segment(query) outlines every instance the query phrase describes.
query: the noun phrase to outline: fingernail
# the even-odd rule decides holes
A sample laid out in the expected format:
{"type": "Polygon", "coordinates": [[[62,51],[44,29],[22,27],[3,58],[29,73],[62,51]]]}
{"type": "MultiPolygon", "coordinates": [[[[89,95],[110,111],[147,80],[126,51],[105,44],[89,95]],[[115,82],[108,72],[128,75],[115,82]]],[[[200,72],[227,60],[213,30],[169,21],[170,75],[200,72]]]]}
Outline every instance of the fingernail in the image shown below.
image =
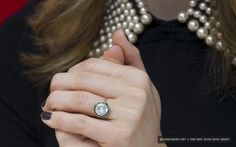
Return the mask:
{"type": "Polygon", "coordinates": [[[50,120],[51,118],[52,113],[48,112],[42,112],[41,114],[41,118],[44,120],[50,120]]]}

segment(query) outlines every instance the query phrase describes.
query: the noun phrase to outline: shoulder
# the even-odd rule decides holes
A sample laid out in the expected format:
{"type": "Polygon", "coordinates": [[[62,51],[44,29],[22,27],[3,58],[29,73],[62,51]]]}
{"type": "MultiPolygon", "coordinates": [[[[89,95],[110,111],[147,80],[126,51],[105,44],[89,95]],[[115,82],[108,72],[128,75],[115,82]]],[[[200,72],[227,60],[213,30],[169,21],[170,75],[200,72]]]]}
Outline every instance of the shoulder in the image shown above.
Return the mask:
{"type": "Polygon", "coordinates": [[[9,17],[0,27],[0,49],[1,47],[0,59],[4,59],[4,60],[8,58],[14,59],[20,51],[29,49],[32,43],[31,39],[32,33],[32,32],[29,25],[28,26],[27,20],[31,14],[33,14],[34,7],[37,5],[37,1],[33,0],[31,0],[21,11],[9,17]]]}
{"type": "MultiPolygon", "coordinates": [[[[36,137],[36,119],[39,114],[40,106],[38,100],[38,96],[37,92],[33,89],[31,84],[23,77],[22,72],[22,66],[19,60],[19,53],[24,49],[30,50],[32,43],[30,39],[31,33],[30,28],[27,24],[27,17],[31,14],[33,9],[32,5],[28,5],[20,12],[9,18],[0,28],[0,82],[1,80],[0,89],[0,110],[1,108],[0,117],[5,119],[0,119],[0,137],[4,136],[4,131],[7,131],[7,128],[16,128],[8,130],[8,135],[5,134],[5,138],[12,137],[17,137],[21,134],[21,138],[26,137],[18,142],[25,140],[26,141],[31,139],[26,139],[28,135],[32,135],[36,137]]],[[[11,143],[6,141],[0,143],[0,146],[9,146],[5,144],[10,144],[11,143]]]]}

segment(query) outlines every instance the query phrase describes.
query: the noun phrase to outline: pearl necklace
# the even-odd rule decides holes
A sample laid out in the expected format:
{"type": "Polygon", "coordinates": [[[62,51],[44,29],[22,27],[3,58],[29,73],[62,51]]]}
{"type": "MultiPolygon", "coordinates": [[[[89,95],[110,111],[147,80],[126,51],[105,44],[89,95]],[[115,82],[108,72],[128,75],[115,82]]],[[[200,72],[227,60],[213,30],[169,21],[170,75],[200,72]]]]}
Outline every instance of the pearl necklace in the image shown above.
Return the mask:
{"type": "Polygon", "coordinates": [[[135,6],[133,2],[129,2],[129,0],[109,0],[106,4],[107,10],[106,8],[106,13],[104,17],[104,24],[99,33],[100,37],[95,41],[93,45],[93,49],[89,53],[89,57],[98,57],[102,55],[105,50],[109,49],[112,45],[112,33],[116,30],[123,29],[128,38],[131,43],[135,43],[137,40],[137,35],[142,33],[144,31],[144,27],[152,22],[152,17],[148,12],[142,0],[135,0],[135,6]],[[133,7],[136,6],[137,8],[133,7]]]}
{"type": "MultiPolygon", "coordinates": [[[[152,22],[152,17],[147,10],[147,8],[142,0],[133,0],[133,3],[129,0],[109,0],[106,4],[106,12],[104,18],[104,23],[102,28],[100,29],[99,34],[100,37],[95,41],[93,45],[93,49],[89,52],[88,57],[98,57],[102,56],[103,52],[112,47],[112,33],[117,30],[122,29],[127,36],[128,40],[132,43],[136,42],[139,34],[143,33],[146,26],[152,22]]],[[[186,11],[180,12],[178,15],[178,21],[182,23],[187,23],[188,28],[191,32],[195,32],[199,39],[204,39],[206,44],[211,47],[221,51],[224,51],[229,54],[231,52],[225,49],[225,47],[222,41],[222,34],[220,31],[220,22],[216,20],[215,16],[212,14],[216,13],[212,10],[215,5],[215,1],[209,0],[190,0],[190,8],[186,11]]],[[[236,57],[233,57],[232,64],[236,66],[236,57]]]]}

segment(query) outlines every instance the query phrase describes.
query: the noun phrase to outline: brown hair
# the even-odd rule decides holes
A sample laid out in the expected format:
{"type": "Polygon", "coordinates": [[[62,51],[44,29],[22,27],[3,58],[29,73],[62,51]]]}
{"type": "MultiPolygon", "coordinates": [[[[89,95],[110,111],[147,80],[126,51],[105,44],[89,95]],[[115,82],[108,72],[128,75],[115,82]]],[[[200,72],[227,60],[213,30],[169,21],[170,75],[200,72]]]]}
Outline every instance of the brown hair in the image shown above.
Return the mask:
{"type": "Polygon", "coordinates": [[[40,54],[33,54],[25,53],[21,54],[21,61],[28,67],[24,73],[38,86],[48,83],[51,79],[54,74],[59,72],[66,71],[72,66],[81,61],[87,54],[91,48],[91,45],[93,41],[97,36],[102,20],[105,8],[104,4],[106,0],[48,0],[46,1],[42,1],[36,10],[35,15],[29,19],[29,23],[34,33],[35,48],[40,54]]]}
{"type": "MultiPolygon", "coordinates": [[[[70,67],[83,60],[91,48],[91,45],[97,36],[100,27],[103,20],[102,20],[104,13],[106,0],[48,0],[42,2],[40,6],[38,7],[34,16],[29,21],[35,36],[35,41],[36,49],[41,53],[36,55],[30,54],[22,54],[22,62],[29,67],[25,72],[31,79],[39,85],[41,85],[49,82],[54,74],[58,72],[67,71],[70,67]]],[[[235,53],[236,51],[236,20],[236,9],[236,0],[219,0],[220,5],[219,9],[223,35],[228,49],[235,53]]],[[[235,70],[232,69],[229,58],[222,56],[222,53],[215,53],[212,59],[216,59],[217,66],[214,66],[216,81],[221,83],[221,87],[235,87],[236,80],[235,77],[235,70]]]]}

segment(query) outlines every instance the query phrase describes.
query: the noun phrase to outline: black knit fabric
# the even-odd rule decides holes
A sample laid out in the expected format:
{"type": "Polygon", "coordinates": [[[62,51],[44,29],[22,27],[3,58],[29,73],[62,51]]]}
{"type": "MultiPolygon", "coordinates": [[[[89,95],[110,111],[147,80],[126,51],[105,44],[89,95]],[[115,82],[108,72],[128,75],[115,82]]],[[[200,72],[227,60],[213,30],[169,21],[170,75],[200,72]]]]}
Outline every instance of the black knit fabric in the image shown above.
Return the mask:
{"type": "MultiPolygon", "coordinates": [[[[208,58],[209,50],[202,40],[198,39],[194,33],[188,31],[185,24],[180,24],[175,20],[166,22],[158,20],[154,20],[152,24],[146,28],[145,32],[140,36],[136,45],[140,50],[145,66],[150,77],[160,94],[162,106],[162,114],[161,127],[163,136],[172,136],[199,137],[204,136],[213,137],[218,136],[231,137],[232,142],[228,144],[176,144],[166,143],[171,147],[185,146],[220,147],[236,147],[236,102],[226,95],[223,101],[220,101],[223,95],[215,90],[211,76],[209,73],[209,62],[208,58]]],[[[23,11],[9,19],[0,29],[0,88],[0,147],[58,147],[53,130],[43,125],[40,119],[41,107],[41,98],[49,93],[45,92],[39,91],[32,88],[32,83],[21,74],[24,67],[19,60],[19,53],[23,51],[30,52],[34,52],[31,38],[32,33],[29,27],[26,23],[26,19],[32,12],[32,6],[28,6],[23,11]]]]}

